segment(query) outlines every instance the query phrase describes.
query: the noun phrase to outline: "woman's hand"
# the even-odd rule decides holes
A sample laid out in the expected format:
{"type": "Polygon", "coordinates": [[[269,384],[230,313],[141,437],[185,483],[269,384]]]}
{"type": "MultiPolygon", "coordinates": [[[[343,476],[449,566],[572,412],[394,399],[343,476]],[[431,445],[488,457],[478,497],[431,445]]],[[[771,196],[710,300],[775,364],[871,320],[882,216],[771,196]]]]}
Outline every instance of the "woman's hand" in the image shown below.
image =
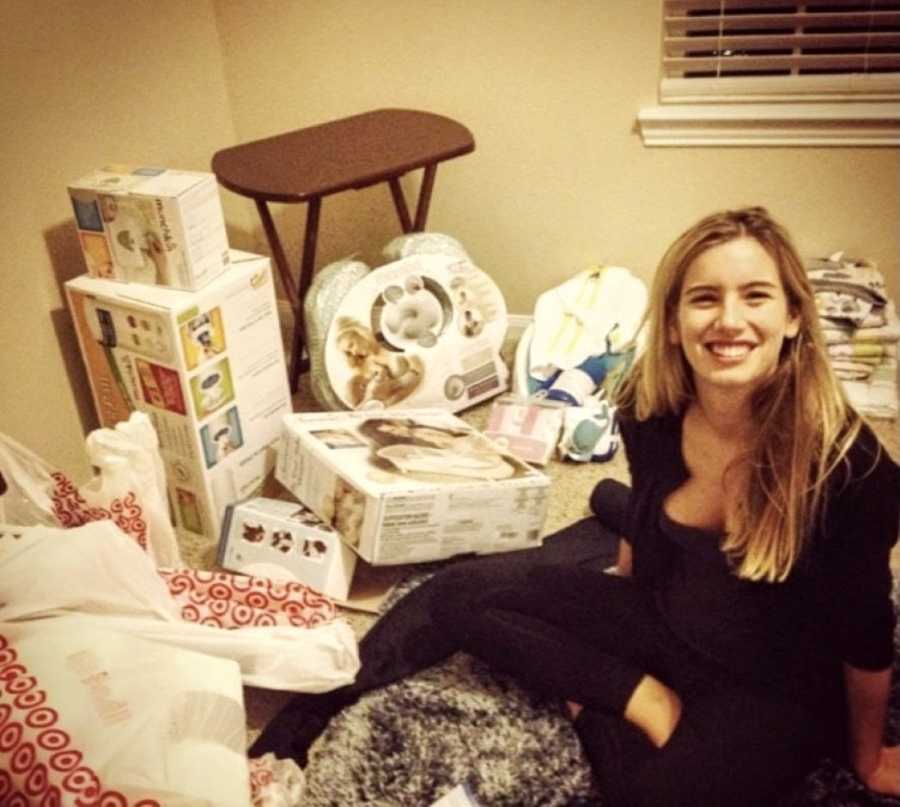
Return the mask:
{"type": "Polygon", "coordinates": [[[900,745],[896,746],[882,746],[874,768],[868,772],[859,772],[860,778],[869,789],[877,793],[895,796],[900,796],[900,745]]]}
{"type": "Polygon", "coordinates": [[[900,796],[900,746],[887,747],[882,744],[885,729],[891,677],[891,668],[871,671],[857,668],[845,663],[844,667],[848,712],[849,744],[848,748],[852,765],[861,781],[873,792],[900,796]]]}

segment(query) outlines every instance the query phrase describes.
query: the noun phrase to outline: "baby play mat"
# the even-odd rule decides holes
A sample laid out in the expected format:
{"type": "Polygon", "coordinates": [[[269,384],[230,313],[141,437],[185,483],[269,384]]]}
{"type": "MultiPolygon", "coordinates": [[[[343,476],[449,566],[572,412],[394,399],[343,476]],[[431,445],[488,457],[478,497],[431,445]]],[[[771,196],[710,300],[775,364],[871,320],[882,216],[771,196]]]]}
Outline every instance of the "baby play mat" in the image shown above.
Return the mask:
{"type": "Polygon", "coordinates": [[[405,406],[437,406],[454,412],[473,405],[507,388],[509,375],[499,353],[507,326],[506,306],[501,293],[489,276],[468,260],[459,256],[416,254],[377,268],[358,281],[342,300],[327,332],[325,348],[325,369],[330,385],[339,399],[349,408],[383,408],[401,404],[405,406]]]}

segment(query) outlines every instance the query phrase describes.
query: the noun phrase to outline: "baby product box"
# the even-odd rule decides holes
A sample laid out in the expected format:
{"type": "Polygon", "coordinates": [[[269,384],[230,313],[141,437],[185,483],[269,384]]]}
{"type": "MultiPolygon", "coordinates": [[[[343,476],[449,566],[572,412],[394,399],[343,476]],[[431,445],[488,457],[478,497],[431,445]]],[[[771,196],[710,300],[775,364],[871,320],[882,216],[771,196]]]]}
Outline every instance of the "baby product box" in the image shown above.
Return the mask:
{"type": "Polygon", "coordinates": [[[403,258],[372,270],[355,283],[341,300],[328,328],[324,345],[324,371],[337,398],[349,409],[395,408],[441,408],[451,412],[461,411],[508,389],[510,373],[500,353],[507,328],[507,311],[501,292],[489,275],[465,258],[445,255],[421,254],[403,258]]]}
{"type": "Polygon", "coordinates": [[[106,280],[83,275],[66,283],[67,296],[101,426],[112,426],[138,409],[149,414],[159,438],[176,527],[190,532],[218,539],[222,514],[228,504],[256,494],[267,475],[271,475],[283,415],[292,410],[269,259],[232,250],[230,271],[198,292],[106,280]]]}
{"type": "Polygon", "coordinates": [[[219,547],[218,562],[223,568],[250,575],[275,579],[290,579],[304,584],[336,600],[347,600],[356,563],[356,555],[340,538],[333,527],[323,522],[302,504],[278,499],[256,497],[246,501],[230,505],[226,508],[219,547]]]}
{"type": "Polygon", "coordinates": [[[71,183],[68,188],[79,236],[89,275],[96,277],[198,290],[222,274],[229,264],[229,251],[223,214],[215,176],[210,173],[149,167],[110,166],[71,183]]]}
{"type": "Polygon", "coordinates": [[[396,410],[289,414],[284,416],[275,477],[304,504],[339,532],[343,540],[370,564],[392,565],[434,560],[465,553],[490,553],[539,546],[549,499],[549,478],[514,456],[451,413],[441,409],[396,410]]]}

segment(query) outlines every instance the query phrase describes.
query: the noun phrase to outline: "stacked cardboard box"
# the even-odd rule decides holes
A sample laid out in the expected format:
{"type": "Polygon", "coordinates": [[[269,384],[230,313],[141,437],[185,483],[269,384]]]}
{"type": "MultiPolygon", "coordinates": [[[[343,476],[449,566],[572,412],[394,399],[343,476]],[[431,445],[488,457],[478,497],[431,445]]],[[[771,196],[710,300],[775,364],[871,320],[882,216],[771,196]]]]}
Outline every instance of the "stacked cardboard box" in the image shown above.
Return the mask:
{"type": "Polygon", "coordinates": [[[258,492],[273,468],[281,418],[292,408],[269,258],[228,249],[217,188],[213,174],[140,168],[133,171],[103,170],[69,186],[89,272],[66,283],[66,292],[100,424],[111,427],[135,410],[147,412],[156,428],[165,465],[173,522],[180,531],[217,539],[226,506],[258,492]]]}
{"type": "Polygon", "coordinates": [[[79,236],[89,276],[166,286],[188,290],[198,290],[222,274],[228,267],[229,251],[224,220],[215,176],[210,173],[149,167],[112,166],[92,173],[68,185],[79,236]]]}

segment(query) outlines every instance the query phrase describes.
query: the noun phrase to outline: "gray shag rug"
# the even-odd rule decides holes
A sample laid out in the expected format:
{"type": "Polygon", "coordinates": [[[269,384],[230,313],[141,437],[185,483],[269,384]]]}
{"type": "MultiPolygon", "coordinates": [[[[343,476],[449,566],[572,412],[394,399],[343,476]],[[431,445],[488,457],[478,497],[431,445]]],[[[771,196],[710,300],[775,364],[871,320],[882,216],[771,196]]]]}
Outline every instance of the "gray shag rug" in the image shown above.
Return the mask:
{"type": "MultiPolygon", "coordinates": [[[[311,749],[302,807],[350,807],[368,805],[383,807],[427,807],[456,785],[466,781],[481,805],[493,807],[601,807],[605,802],[595,786],[577,737],[558,700],[542,698],[525,691],[511,679],[492,672],[486,665],[462,653],[443,663],[367,695],[337,715],[311,749]]],[[[850,772],[828,759],[794,793],[787,795],[778,807],[900,807],[900,800],[875,796],[867,791],[850,772]]],[[[889,741],[900,742],[900,627],[898,623],[889,731],[889,741]]],[[[418,572],[395,591],[386,608],[428,576],[418,572]]],[[[900,589],[897,585],[894,596],[900,613],[900,589]]]]}

